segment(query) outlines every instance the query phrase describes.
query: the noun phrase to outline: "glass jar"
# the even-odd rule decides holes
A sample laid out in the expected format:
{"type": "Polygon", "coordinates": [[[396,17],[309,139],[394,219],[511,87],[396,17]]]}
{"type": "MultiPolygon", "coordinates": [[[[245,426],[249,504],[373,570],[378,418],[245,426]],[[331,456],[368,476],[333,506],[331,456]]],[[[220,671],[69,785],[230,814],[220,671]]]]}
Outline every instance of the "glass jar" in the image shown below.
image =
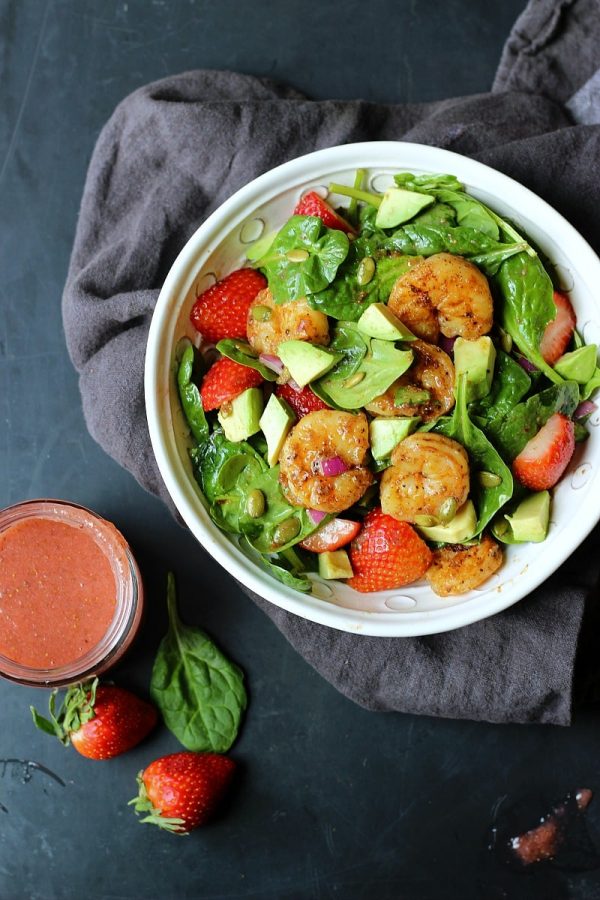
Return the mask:
{"type": "Polygon", "coordinates": [[[0,572],[0,674],[18,683],[52,688],[61,687],[102,674],[119,661],[132,643],[139,629],[143,607],[143,586],[138,566],[126,540],[114,525],[84,507],[61,500],[43,499],[28,501],[0,510],[0,560],[6,560],[0,572]],[[114,610],[103,616],[107,623],[106,631],[92,645],[75,651],[75,658],[45,665],[31,662],[37,652],[27,647],[50,649],[53,640],[55,656],[66,655],[69,639],[74,648],[78,641],[77,631],[84,619],[92,630],[97,629],[99,621],[92,587],[87,595],[87,578],[98,587],[93,575],[100,569],[113,574],[115,590],[113,599],[110,577],[106,583],[114,610]],[[56,563],[57,568],[50,582],[56,585],[62,577],[65,592],[49,591],[47,605],[40,603],[45,594],[45,580],[56,563]],[[72,536],[61,525],[54,529],[39,522],[61,523],[74,529],[72,536]],[[22,656],[20,661],[5,654],[12,640],[21,650],[10,650],[13,656],[22,656]],[[64,635],[62,645],[59,632],[64,635]]]}

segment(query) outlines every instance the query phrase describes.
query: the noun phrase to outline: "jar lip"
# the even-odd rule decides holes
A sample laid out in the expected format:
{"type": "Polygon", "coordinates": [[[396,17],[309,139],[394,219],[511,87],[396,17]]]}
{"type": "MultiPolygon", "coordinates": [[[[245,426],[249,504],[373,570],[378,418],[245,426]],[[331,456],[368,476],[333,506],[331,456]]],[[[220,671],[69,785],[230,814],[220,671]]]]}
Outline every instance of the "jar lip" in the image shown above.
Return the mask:
{"type": "Polygon", "coordinates": [[[80,681],[106,670],[125,650],[137,630],[141,616],[143,599],[143,590],[140,572],[134,556],[125,538],[115,525],[87,507],[60,499],[42,498],[25,501],[0,509],[0,533],[22,520],[43,518],[91,529],[89,534],[111,565],[117,591],[117,602],[113,618],[101,640],[84,655],[61,666],[50,668],[38,668],[22,664],[0,654],[0,675],[22,684],[44,687],[60,687],[80,681]]]}

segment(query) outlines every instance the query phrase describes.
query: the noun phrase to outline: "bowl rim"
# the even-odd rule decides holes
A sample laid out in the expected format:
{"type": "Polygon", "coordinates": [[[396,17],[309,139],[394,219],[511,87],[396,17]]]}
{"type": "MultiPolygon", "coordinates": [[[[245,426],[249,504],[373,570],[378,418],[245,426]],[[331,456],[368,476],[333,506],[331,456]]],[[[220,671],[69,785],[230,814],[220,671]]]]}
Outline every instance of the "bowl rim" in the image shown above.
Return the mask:
{"type": "Polygon", "coordinates": [[[280,583],[249,560],[212,521],[205,510],[198,516],[196,491],[179,457],[175,457],[172,424],[162,419],[160,406],[165,394],[161,377],[170,371],[171,343],[163,341],[167,326],[181,303],[182,286],[188,283],[191,271],[210,255],[236,219],[243,221],[250,213],[298,180],[315,180],[326,175],[326,169],[362,167],[395,170],[448,171],[457,176],[469,189],[487,191],[509,203],[514,195],[528,204],[526,218],[544,222],[544,228],[558,244],[576,241],[579,260],[596,273],[600,282],[600,259],[582,235],[551,205],[514,179],[485,164],[445,149],[404,141],[375,141],[347,144],[314,151],[281,164],[245,184],[206,218],[180,251],[162,286],[150,325],[144,372],[146,413],[153,452],[166,487],[184,521],[207,552],[248,589],[286,611],[316,623],[347,632],[382,637],[411,637],[442,633],[486,619],[521,600],[553,574],[587,536],[600,519],[600,504],[574,520],[547,568],[532,573],[530,568],[512,588],[509,583],[485,594],[478,603],[471,599],[444,609],[412,611],[407,615],[391,610],[387,613],[348,609],[309,594],[303,594],[280,583]],[[394,155],[403,157],[394,162],[394,155]]]}

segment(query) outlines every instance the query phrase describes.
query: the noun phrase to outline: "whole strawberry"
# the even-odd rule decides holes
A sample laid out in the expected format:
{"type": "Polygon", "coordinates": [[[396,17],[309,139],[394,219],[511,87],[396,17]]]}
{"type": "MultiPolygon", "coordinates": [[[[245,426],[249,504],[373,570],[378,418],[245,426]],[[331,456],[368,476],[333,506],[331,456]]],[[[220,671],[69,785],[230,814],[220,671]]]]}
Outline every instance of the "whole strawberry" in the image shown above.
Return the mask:
{"type": "Polygon", "coordinates": [[[333,208],[315,192],[311,191],[304,195],[295,207],[294,212],[295,215],[315,216],[321,219],[326,227],[343,231],[347,233],[353,234],[354,230],[350,224],[341,216],[337,214],[333,208]]]}
{"type": "Polygon", "coordinates": [[[203,336],[207,342],[215,343],[224,338],[245,338],[248,311],[257,294],[268,285],[263,275],[253,269],[243,268],[233,272],[200,294],[191,310],[190,318],[193,325],[203,336]]]}
{"type": "Polygon", "coordinates": [[[331,408],[317,396],[308,385],[300,390],[296,390],[288,384],[277,385],[275,393],[279,397],[285,400],[299,419],[311,412],[327,409],[331,408]]]}
{"type": "Polygon", "coordinates": [[[186,834],[205,823],[213,815],[229,786],[236,767],[234,761],[223,755],[212,753],[179,752],[159,758],[138,774],[139,793],[130,803],[137,813],[146,813],[141,822],[152,824],[175,833],[186,834]]]}
{"type": "Polygon", "coordinates": [[[397,588],[411,583],[422,577],[432,562],[432,554],[428,546],[408,523],[399,521],[383,512],[380,508],[375,508],[365,517],[361,531],[350,546],[350,559],[355,576],[346,582],[351,587],[360,592],[369,592],[397,588]]]}
{"type": "Polygon", "coordinates": [[[224,403],[232,400],[248,388],[259,386],[264,381],[259,372],[223,356],[213,364],[204,377],[200,391],[203,409],[209,411],[220,408],[224,403]]]}
{"type": "Polygon", "coordinates": [[[43,718],[34,708],[30,707],[34,722],[43,731],[57,737],[65,746],[70,743],[83,756],[97,760],[115,757],[131,749],[143,740],[157,723],[157,711],[153,706],[129,691],[112,685],[99,685],[96,678],[93,682],[74,686],[69,689],[58,712],[55,711],[56,691],[52,692],[49,702],[50,719],[43,718]]]}

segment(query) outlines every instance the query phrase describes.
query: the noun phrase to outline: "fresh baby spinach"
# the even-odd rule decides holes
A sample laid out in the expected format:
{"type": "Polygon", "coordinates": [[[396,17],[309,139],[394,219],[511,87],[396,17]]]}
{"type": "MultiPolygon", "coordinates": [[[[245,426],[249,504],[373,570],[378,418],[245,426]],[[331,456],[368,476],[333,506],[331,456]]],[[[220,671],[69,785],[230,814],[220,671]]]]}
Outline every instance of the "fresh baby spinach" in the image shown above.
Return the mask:
{"type": "Polygon", "coordinates": [[[323,290],[334,280],[339,267],[345,260],[349,250],[349,241],[347,235],[339,230],[326,228],[319,217],[293,215],[278,233],[268,251],[254,264],[263,270],[276,303],[283,303],[310,295],[323,290]]]}
{"type": "Polygon", "coordinates": [[[283,584],[305,593],[312,591],[312,583],[303,572],[292,567],[282,555],[276,554],[272,556],[267,556],[258,552],[252,545],[246,536],[241,536],[240,541],[240,549],[254,562],[283,584]]]}
{"type": "Polygon", "coordinates": [[[511,462],[523,449],[527,443],[556,412],[571,417],[579,402],[579,387],[576,382],[567,381],[559,385],[554,385],[516,405],[504,419],[500,427],[494,430],[494,441],[504,458],[511,462]]]}
{"type": "Polygon", "coordinates": [[[478,516],[476,535],[480,534],[488,523],[498,511],[513,495],[513,480],[511,472],[495,448],[482,431],[471,421],[466,402],[466,374],[459,377],[456,389],[456,404],[452,417],[442,419],[433,430],[459,442],[468,452],[471,470],[471,492],[478,516]],[[478,473],[490,473],[500,480],[494,486],[483,486],[478,473]]]}
{"type": "Polygon", "coordinates": [[[210,751],[220,753],[228,751],[238,734],[243,714],[247,705],[247,698],[242,670],[227,658],[206,633],[196,627],[185,625],[178,616],[174,576],[168,573],[167,600],[169,623],[168,630],[159,647],[152,671],[150,692],[167,726],[184,747],[193,752],[210,751]]]}
{"type": "Polygon", "coordinates": [[[353,375],[358,369],[368,350],[367,340],[354,323],[350,322],[339,321],[336,326],[329,347],[333,351],[342,354],[342,358],[330,372],[329,377],[334,378],[345,379],[353,375]]]}
{"type": "Polygon", "coordinates": [[[399,173],[394,177],[397,185],[402,188],[432,195],[440,202],[449,206],[455,211],[457,224],[478,230],[495,240],[499,239],[500,233],[498,218],[494,213],[473,197],[465,193],[462,185],[454,176],[446,175],[432,175],[416,176],[411,173],[399,173]]]}
{"type": "Polygon", "coordinates": [[[259,360],[258,356],[249,344],[241,340],[227,339],[223,339],[217,343],[216,348],[222,355],[240,364],[258,371],[265,380],[274,382],[277,378],[277,374],[266,366],[259,360]]]}
{"type": "Polygon", "coordinates": [[[472,227],[461,226],[457,227],[435,224],[422,224],[410,223],[397,230],[381,244],[381,249],[390,252],[398,252],[411,255],[429,256],[443,252],[447,252],[467,258],[481,269],[487,275],[494,275],[505,260],[524,250],[528,246],[524,241],[509,244],[499,242],[472,227]]]}
{"type": "Polygon", "coordinates": [[[195,439],[200,443],[204,442],[209,437],[209,426],[205,416],[199,389],[192,379],[199,379],[203,371],[203,364],[201,355],[190,342],[186,340],[177,372],[177,384],[181,404],[186,420],[195,439]]]}
{"type": "Polygon", "coordinates": [[[529,391],[531,386],[531,379],[520,365],[506,353],[499,350],[497,354],[493,380],[489,394],[484,397],[469,404],[469,412],[481,428],[493,438],[494,434],[504,419],[529,391]]]}
{"type": "Polygon", "coordinates": [[[361,408],[386,391],[394,381],[408,369],[413,360],[412,350],[398,350],[392,342],[372,338],[367,340],[369,349],[352,376],[343,380],[336,377],[334,372],[329,373],[319,380],[318,385],[322,392],[341,408],[351,410],[361,408]]]}

